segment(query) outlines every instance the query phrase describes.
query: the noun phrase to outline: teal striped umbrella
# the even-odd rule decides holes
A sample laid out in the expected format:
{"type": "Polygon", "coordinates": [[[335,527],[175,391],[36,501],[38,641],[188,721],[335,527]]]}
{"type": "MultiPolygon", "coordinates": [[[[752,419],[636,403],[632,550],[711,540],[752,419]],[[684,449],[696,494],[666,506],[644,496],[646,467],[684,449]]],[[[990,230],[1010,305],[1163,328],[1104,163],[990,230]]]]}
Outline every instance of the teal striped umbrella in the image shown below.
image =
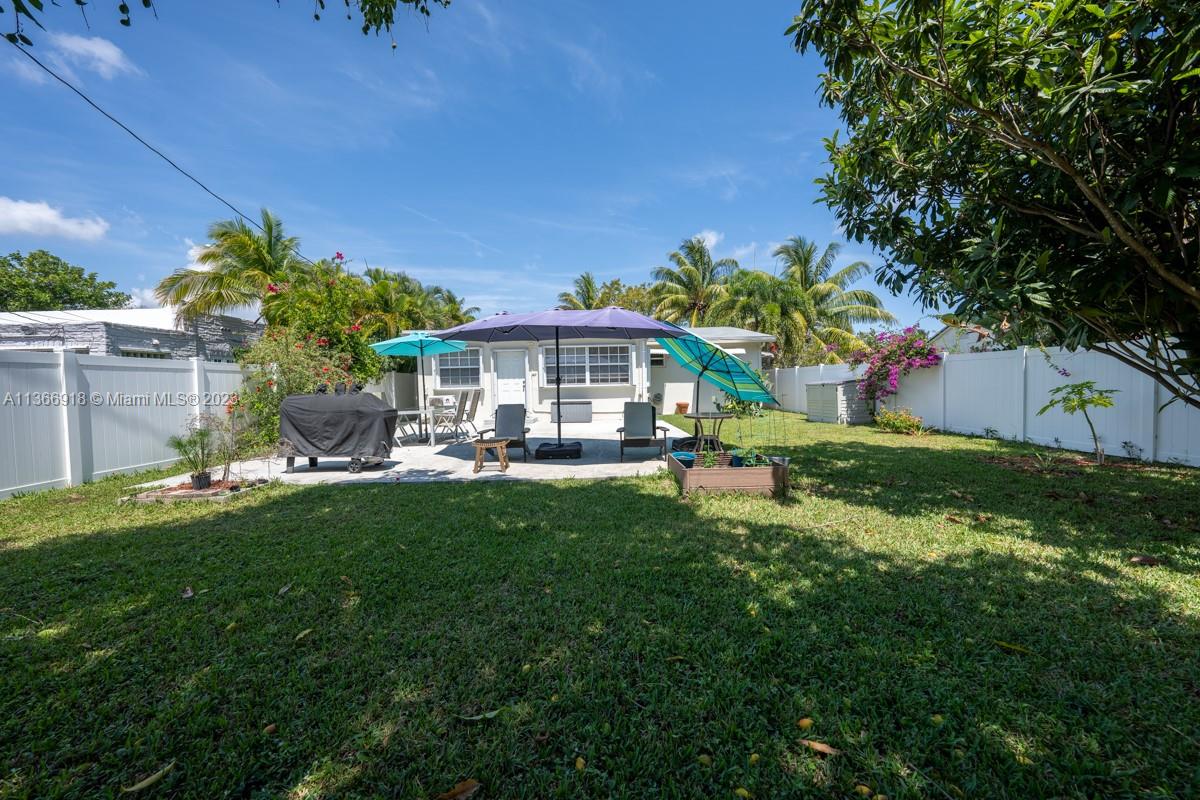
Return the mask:
{"type": "Polygon", "coordinates": [[[683,335],[677,338],[657,338],[658,344],[687,370],[697,375],[694,408],[699,412],[699,386],[702,379],[716,386],[734,398],[744,401],[778,404],[768,388],[746,362],[715,344],[681,328],[683,335]]]}

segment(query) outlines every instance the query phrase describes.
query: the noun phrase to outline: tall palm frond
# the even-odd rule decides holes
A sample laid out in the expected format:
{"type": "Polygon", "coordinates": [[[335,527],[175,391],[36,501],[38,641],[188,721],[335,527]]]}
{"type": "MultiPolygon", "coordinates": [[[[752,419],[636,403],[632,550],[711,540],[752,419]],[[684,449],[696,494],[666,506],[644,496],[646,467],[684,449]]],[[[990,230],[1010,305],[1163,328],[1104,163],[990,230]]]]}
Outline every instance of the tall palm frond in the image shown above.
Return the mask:
{"type": "MultiPolygon", "coordinates": [[[[181,319],[227,311],[259,301],[267,294],[269,286],[289,281],[303,275],[308,267],[297,253],[298,239],[286,236],[281,221],[265,208],[261,212],[261,231],[241,219],[217,221],[207,231],[210,243],[202,248],[196,258],[197,266],[181,268],[162,280],[154,290],[159,301],[176,307],[181,319]]],[[[266,313],[264,303],[264,318],[273,321],[266,313]]]]}
{"type": "Polygon", "coordinates": [[[720,305],[728,290],[728,280],[739,269],[736,260],[729,258],[714,261],[705,240],[698,236],[681,243],[680,249],[667,255],[673,267],[656,267],[651,274],[656,282],[654,290],[660,299],[655,313],[665,320],[675,322],[685,320],[693,327],[700,325],[720,305]]]}
{"type": "Polygon", "coordinates": [[[559,306],[564,309],[585,310],[603,308],[606,304],[605,294],[591,272],[585,272],[573,280],[573,291],[559,293],[558,298],[559,306]]]}

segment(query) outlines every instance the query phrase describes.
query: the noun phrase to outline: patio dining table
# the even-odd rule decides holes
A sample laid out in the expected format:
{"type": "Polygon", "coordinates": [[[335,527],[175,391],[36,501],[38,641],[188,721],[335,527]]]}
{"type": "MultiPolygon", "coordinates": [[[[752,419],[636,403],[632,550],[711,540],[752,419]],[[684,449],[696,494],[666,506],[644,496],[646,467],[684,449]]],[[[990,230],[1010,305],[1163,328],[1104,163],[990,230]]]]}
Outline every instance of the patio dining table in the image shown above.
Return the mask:
{"type": "Polygon", "coordinates": [[[444,412],[443,408],[432,406],[427,408],[407,409],[397,409],[398,420],[411,420],[415,417],[418,427],[418,439],[424,434],[424,425],[428,425],[429,436],[428,443],[431,447],[436,445],[436,440],[434,418],[444,412]]]}
{"type": "Polygon", "coordinates": [[[722,412],[695,412],[682,415],[694,422],[694,432],[693,451],[698,453],[704,449],[711,449],[720,452],[724,452],[720,437],[721,426],[725,420],[732,418],[733,414],[722,412]],[[705,434],[704,425],[705,421],[710,423],[709,433],[705,434]]]}

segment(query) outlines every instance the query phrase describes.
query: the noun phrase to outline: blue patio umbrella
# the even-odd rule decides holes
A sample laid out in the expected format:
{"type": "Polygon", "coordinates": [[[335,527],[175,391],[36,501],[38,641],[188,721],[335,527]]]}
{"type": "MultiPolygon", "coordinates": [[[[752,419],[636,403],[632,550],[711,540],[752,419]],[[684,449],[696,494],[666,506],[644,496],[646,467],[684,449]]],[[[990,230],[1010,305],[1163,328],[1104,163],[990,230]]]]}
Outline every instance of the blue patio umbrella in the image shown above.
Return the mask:
{"type": "MultiPolygon", "coordinates": [[[[498,314],[434,333],[441,338],[481,342],[536,341],[554,340],[556,357],[560,350],[560,339],[598,338],[603,339],[629,339],[670,338],[685,335],[686,331],[671,324],[619,307],[591,310],[571,310],[557,309],[525,314],[498,314]]],[[[559,408],[557,434],[557,444],[544,443],[538,447],[535,458],[579,458],[582,454],[581,442],[562,442],[561,372],[556,365],[555,372],[556,401],[559,408]]]]}
{"type": "Polygon", "coordinates": [[[370,347],[382,355],[417,357],[420,377],[420,392],[419,405],[423,406],[425,400],[424,383],[424,357],[453,352],[461,352],[467,348],[466,342],[447,340],[433,336],[425,332],[414,332],[402,336],[371,344],[370,347]]]}

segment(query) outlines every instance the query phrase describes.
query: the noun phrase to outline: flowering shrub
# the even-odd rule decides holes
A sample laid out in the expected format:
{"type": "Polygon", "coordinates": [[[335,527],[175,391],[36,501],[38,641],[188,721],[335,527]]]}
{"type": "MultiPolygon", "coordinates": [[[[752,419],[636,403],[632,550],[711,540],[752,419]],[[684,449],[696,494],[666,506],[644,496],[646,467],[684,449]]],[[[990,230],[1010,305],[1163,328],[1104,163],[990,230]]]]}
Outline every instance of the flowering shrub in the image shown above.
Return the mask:
{"type": "Polygon", "coordinates": [[[340,382],[349,384],[355,381],[351,354],[333,349],[327,339],[290,328],[272,326],[267,329],[262,337],[240,355],[239,362],[247,374],[234,402],[227,406],[227,413],[244,412],[249,416],[253,429],[249,435],[257,445],[278,442],[279,408],[283,398],[289,395],[310,393],[322,384],[333,386],[340,382]]]}
{"type": "Polygon", "coordinates": [[[928,334],[913,325],[898,333],[880,333],[871,341],[869,349],[852,354],[849,363],[854,367],[865,365],[866,370],[859,384],[859,397],[868,401],[881,400],[898,392],[899,379],[914,369],[937,366],[941,361],[941,356],[928,340],[928,334]]]}
{"type": "Polygon", "coordinates": [[[875,416],[876,425],[883,430],[894,433],[913,435],[919,435],[930,431],[924,427],[923,418],[913,414],[907,409],[892,411],[882,407],[875,416]]]}

